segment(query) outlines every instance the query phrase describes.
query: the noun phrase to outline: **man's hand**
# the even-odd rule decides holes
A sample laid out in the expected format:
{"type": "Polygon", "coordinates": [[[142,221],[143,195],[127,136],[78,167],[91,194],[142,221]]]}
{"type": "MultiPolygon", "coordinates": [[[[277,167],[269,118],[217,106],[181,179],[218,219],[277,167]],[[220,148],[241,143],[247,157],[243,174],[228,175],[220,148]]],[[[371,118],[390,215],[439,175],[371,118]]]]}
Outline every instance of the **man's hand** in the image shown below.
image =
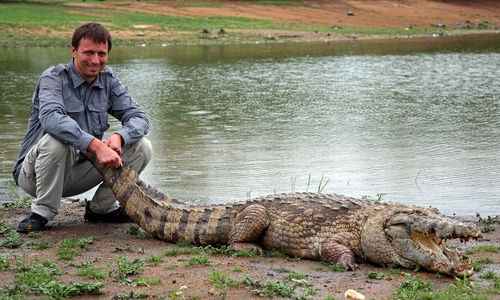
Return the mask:
{"type": "Polygon", "coordinates": [[[108,138],[108,140],[104,143],[95,137],[88,146],[88,150],[96,155],[98,160],[100,161],[102,165],[108,168],[118,168],[122,165],[122,161],[120,155],[122,150],[121,143],[121,138],[118,134],[114,134],[108,138]]]}
{"type": "Polygon", "coordinates": [[[123,139],[120,135],[115,133],[116,134],[111,135],[105,142],[105,146],[106,145],[120,155],[122,154],[122,149],[123,139]]]}

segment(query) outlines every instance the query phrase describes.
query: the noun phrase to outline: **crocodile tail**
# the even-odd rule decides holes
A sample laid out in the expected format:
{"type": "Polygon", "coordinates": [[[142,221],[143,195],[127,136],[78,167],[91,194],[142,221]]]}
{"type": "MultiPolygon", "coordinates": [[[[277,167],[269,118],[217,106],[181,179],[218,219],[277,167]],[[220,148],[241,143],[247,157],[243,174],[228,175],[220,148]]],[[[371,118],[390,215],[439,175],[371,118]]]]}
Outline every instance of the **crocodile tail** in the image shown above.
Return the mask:
{"type": "Polygon", "coordinates": [[[158,236],[157,232],[159,227],[160,217],[163,210],[161,202],[178,202],[168,196],[147,185],[139,179],[139,174],[125,165],[119,168],[107,168],[101,164],[93,153],[87,152],[85,155],[87,158],[103,177],[104,181],[109,185],[115,196],[120,204],[135,223],[139,225],[142,229],[156,237],[158,236]]]}
{"type": "Polygon", "coordinates": [[[231,206],[190,207],[166,195],[147,185],[139,179],[139,174],[125,165],[119,168],[110,168],[104,167],[93,153],[85,153],[88,159],[103,177],[104,182],[108,184],[119,202],[131,219],[145,231],[157,238],[171,242],[184,241],[200,245],[223,245],[227,244],[230,227],[230,220],[236,213],[231,206]]]}

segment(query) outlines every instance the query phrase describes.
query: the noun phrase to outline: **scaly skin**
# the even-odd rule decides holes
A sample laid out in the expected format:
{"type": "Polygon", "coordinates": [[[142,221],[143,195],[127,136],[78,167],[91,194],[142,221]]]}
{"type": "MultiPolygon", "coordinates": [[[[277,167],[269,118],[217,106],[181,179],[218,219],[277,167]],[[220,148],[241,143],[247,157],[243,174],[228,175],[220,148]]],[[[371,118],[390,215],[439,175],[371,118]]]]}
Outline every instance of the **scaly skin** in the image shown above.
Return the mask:
{"type": "Polygon", "coordinates": [[[130,168],[108,169],[102,166],[92,154],[86,155],[111,187],[121,205],[136,224],[156,238],[172,242],[184,241],[198,245],[230,245],[232,249],[278,250],[290,256],[314,260],[325,260],[333,264],[339,264],[349,271],[357,267],[356,261],[367,261],[378,264],[402,266],[408,268],[419,266],[445,275],[460,277],[473,275],[470,265],[462,264],[459,259],[460,253],[447,247],[445,241],[449,239],[467,240],[480,238],[481,232],[474,224],[455,221],[441,214],[435,209],[397,203],[376,203],[334,194],[302,193],[272,195],[233,204],[204,206],[183,204],[145,185],[130,168]]]}

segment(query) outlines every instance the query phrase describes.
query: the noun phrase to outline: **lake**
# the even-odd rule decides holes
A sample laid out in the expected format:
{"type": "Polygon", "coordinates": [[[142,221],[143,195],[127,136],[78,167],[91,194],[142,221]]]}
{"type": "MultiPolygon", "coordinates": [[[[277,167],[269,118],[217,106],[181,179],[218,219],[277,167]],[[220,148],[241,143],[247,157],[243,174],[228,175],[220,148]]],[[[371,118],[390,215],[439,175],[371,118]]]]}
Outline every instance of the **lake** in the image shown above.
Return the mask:
{"type": "MultiPolygon", "coordinates": [[[[307,191],[345,194],[349,196],[375,198],[383,194],[383,200],[438,207],[445,214],[467,216],[500,214],[500,117],[500,35],[481,35],[312,43],[269,43],[238,45],[131,47],[113,48],[109,63],[150,118],[151,128],[149,135],[155,150],[153,160],[142,175],[142,179],[159,190],[181,200],[204,203],[232,202],[274,193],[307,191]]],[[[0,49],[0,112],[0,139],[1,147],[0,201],[12,201],[12,192],[7,186],[11,177],[10,173],[26,130],[32,92],[40,75],[48,66],[69,62],[70,49],[0,49]]],[[[92,191],[77,197],[91,198],[92,191]]],[[[120,125],[111,121],[112,129],[120,125]]]]}

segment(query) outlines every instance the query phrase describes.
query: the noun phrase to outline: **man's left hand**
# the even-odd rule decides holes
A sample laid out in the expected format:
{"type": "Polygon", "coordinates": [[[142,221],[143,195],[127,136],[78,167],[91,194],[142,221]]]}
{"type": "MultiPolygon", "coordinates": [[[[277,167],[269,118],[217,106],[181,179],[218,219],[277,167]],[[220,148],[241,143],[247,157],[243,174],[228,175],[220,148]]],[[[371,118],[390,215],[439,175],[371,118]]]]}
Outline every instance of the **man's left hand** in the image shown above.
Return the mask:
{"type": "Polygon", "coordinates": [[[123,139],[120,135],[115,133],[116,134],[112,134],[105,142],[105,146],[106,145],[120,155],[122,154],[122,149],[123,139]]]}

